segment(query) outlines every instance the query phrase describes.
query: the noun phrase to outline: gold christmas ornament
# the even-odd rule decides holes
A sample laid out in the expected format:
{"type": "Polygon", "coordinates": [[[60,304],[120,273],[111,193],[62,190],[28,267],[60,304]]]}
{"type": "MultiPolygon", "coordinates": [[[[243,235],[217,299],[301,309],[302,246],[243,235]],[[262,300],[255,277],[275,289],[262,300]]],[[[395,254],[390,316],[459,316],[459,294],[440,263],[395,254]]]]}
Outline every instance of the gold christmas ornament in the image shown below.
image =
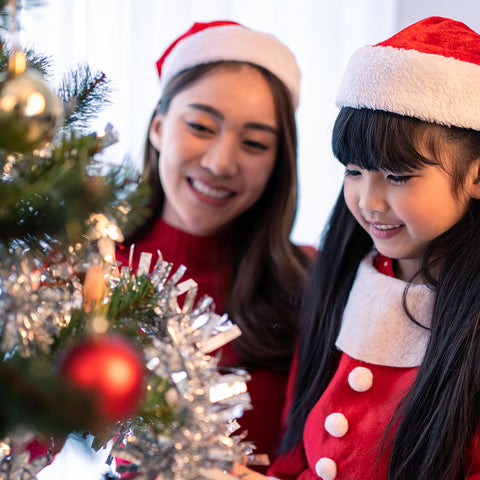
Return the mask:
{"type": "Polygon", "coordinates": [[[25,153],[41,147],[52,139],[63,118],[63,108],[60,100],[45,82],[40,73],[31,69],[11,68],[6,72],[0,75],[0,148],[25,153]]]}

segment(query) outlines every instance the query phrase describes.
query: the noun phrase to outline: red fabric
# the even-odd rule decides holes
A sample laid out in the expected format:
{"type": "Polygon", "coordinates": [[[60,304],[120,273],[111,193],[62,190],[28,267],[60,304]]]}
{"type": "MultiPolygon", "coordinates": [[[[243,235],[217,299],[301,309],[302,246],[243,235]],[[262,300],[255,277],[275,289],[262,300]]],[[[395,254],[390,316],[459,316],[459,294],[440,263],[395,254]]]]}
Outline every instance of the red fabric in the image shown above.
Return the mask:
{"type": "MultiPolygon", "coordinates": [[[[390,455],[388,450],[381,450],[386,429],[400,400],[415,379],[417,368],[402,368],[368,364],[354,359],[343,353],[337,370],[331,382],[307,418],[303,439],[294,451],[278,458],[268,470],[267,474],[284,480],[316,480],[323,477],[315,469],[320,458],[329,458],[335,461],[337,468],[336,480],[350,480],[357,479],[382,480],[386,478],[390,455]],[[356,367],[368,368],[373,374],[372,388],[362,392],[353,390],[348,379],[349,373],[356,367]],[[329,434],[325,427],[325,420],[331,413],[342,413],[348,421],[348,429],[345,435],[338,437],[329,434]]],[[[470,473],[466,480],[480,480],[480,464],[479,449],[480,441],[477,436],[477,440],[470,450],[470,473]]],[[[392,260],[379,254],[373,262],[379,273],[395,277],[392,260]]],[[[289,381],[286,409],[291,404],[293,384],[297,369],[296,360],[294,359],[289,381]]]]}
{"type": "Polygon", "coordinates": [[[338,469],[337,479],[385,479],[388,468],[389,455],[380,456],[380,449],[386,428],[399,402],[414,380],[417,372],[417,368],[402,368],[381,366],[362,363],[343,353],[338,369],[329,385],[307,419],[304,434],[304,444],[310,470],[314,473],[317,461],[323,457],[331,458],[336,462],[338,469]],[[349,386],[348,375],[353,369],[360,366],[367,367],[373,374],[373,384],[371,389],[366,392],[356,392],[349,386]],[[348,421],[349,428],[345,437],[337,438],[328,433],[325,428],[318,428],[324,425],[326,417],[335,412],[343,413],[348,421]]]}
{"type": "MultiPolygon", "coordinates": [[[[137,268],[139,254],[144,251],[154,253],[153,263],[157,258],[156,251],[160,250],[164,259],[174,264],[173,272],[181,263],[187,267],[185,278],[192,278],[198,283],[199,295],[206,294],[214,298],[217,313],[222,313],[230,280],[231,266],[229,260],[228,235],[209,237],[197,237],[175,229],[160,219],[146,237],[135,245],[133,268],[137,268]]],[[[240,425],[249,432],[246,441],[252,441],[256,447],[255,453],[261,454],[267,453],[272,460],[280,439],[281,414],[283,408],[287,378],[287,374],[278,374],[265,369],[259,369],[252,372],[247,386],[252,402],[253,409],[246,412],[239,420],[240,425]]],[[[233,365],[238,362],[238,356],[230,343],[222,348],[222,364],[233,365]]],[[[125,265],[128,265],[129,249],[119,249],[116,258],[125,265]]]]}
{"type": "MultiPolygon", "coordinates": [[[[405,391],[416,376],[416,368],[408,369],[370,365],[355,360],[347,355],[343,354],[337,371],[328,387],[308,417],[302,441],[294,451],[277,458],[275,462],[268,470],[267,474],[285,480],[299,479],[304,480],[319,479],[315,469],[316,462],[323,457],[335,459],[339,469],[337,479],[368,479],[385,478],[385,462],[381,465],[381,469],[377,470],[378,449],[373,448],[381,443],[384,429],[397,405],[397,400],[392,401],[393,392],[405,391]],[[357,366],[369,367],[373,374],[375,387],[366,392],[354,392],[348,384],[348,374],[357,366]],[[349,423],[349,430],[343,438],[332,437],[323,426],[328,415],[339,412],[344,413],[349,423]],[[365,471],[365,465],[370,466],[365,471]]],[[[285,417],[293,399],[293,392],[297,368],[297,354],[295,354],[289,379],[284,415],[285,417]]],[[[381,273],[394,277],[393,264],[391,259],[378,254],[374,261],[375,268],[381,273]]]]}
{"type": "MultiPolygon", "coordinates": [[[[385,478],[388,455],[383,456],[378,464],[379,449],[385,429],[402,395],[414,380],[417,369],[389,367],[367,364],[343,354],[338,369],[329,385],[309,415],[305,426],[303,440],[296,450],[278,458],[268,471],[268,475],[287,480],[295,479],[308,480],[318,479],[319,475],[316,471],[316,464],[321,457],[333,459],[338,467],[336,480],[367,479],[372,480],[385,478]],[[348,381],[348,375],[355,368],[360,366],[367,368],[373,373],[373,385],[368,391],[358,392],[353,390],[348,381]],[[333,413],[342,413],[348,421],[348,431],[343,437],[335,437],[328,433],[324,426],[326,417],[333,413]]],[[[393,277],[392,260],[379,255],[375,260],[375,267],[382,273],[393,277]]],[[[289,383],[292,387],[296,371],[296,362],[293,362],[289,383]]],[[[292,394],[290,390],[287,398],[291,401],[292,394]]]]}
{"type": "MultiPolygon", "coordinates": [[[[188,268],[183,279],[192,278],[198,283],[198,298],[204,295],[209,295],[214,299],[217,311],[222,311],[225,301],[225,296],[231,273],[231,266],[229,262],[228,235],[221,235],[213,237],[205,237],[193,236],[172,227],[161,220],[159,220],[142,240],[135,244],[132,266],[133,271],[137,271],[140,254],[145,251],[153,254],[150,272],[158,259],[157,253],[159,249],[164,260],[173,263],[172,274],[182,265],[188,268]]],[[[120,245],[116,253],[116,259],[126,266],[128,266],[130,249],[120,245]]]]}
{"type": "Polygon", "coordinates": [[[440,55],[446,57],[452,57],[467,62],[480,65],[480,35],[463,23],[446,18],[440,17],[428,17],[417,22],[407,27],[388,39],[374,46],[387,46],[400,49],[415,50],[422,53],[440,55]]]}
{"type": "Polygon", "coordinates": [[[34,439],[33,441],[29,442],[29,443],[26,448],[26,449],[30,454],[30,462],[34,461],[37,458],[44,456],[46,456],[50,447],[51,446],[45,443],[41,443],[38,439],[34,439]]]}
{"type": "Polygon", "coordinates": [[[40,457],[47,455],[50,449],[52,449],[52,459],[45,465],[49,465],[54,459],[56,454],[60,451],[63,446],[65,442],[65,438],[58,437],[54,439],[53,444],[51,438],[45,435],[40,435],[28,443],[24,448],[24,450],[29,452],[30,455],[29,460],[31,462],[40,457]]]}
{"type": "Polygon", "coordinates": [[[163,64],[166,58],[177,44],[185,38],[203,30],[214,27],[230,25],[241,26],[239,23],[231,21],[226,21],[218,20],[220,21],[215,21],[203,23],[199,22],[193,24],[191,28],[179,37],[169,45],[163,54],[156,63],[159,78],[161,74],[163,64]]]}

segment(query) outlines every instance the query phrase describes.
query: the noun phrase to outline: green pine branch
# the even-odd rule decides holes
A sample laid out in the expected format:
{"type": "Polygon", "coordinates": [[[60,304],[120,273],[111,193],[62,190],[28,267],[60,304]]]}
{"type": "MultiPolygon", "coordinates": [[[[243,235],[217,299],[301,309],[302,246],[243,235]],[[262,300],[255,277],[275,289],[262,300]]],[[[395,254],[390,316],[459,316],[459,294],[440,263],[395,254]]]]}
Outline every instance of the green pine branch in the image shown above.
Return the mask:
{"type": "Polygon", "coordinates": [[[2,385],[0,397],[0,439],[22,426],[30,428],[34,427],[37,432],[47,432],[53,435],[67,435],[73,431],[84,431],[97,432],[99,427],[102,423],[96,408],[93,398],[75,388],[60,378],[54,369],[50,359],[38,355],[29,359],[22,359],[17,356],[9,360],[0,362],[0,384],[2,385]]]}
{"type": "MultiPolygon", "coordinates": [[[[26,55],[26,59],[27,67],[32,68],[40,72],[45,78],[47,80],[49,79],[52,66],[52,61],[51,57],[40,53],[30,48],[25,48],[24,51],[26,55]]],[[[9,56],[12,52],[12,48],[0,41],[0,71],[4,71],[7,69],[9,56]]]]}
{"type": "Polygon", "coordinates": [[[89,65],[80,65],[75,69],[64,75],[58,90],[58,96],[62,99],[64,106],[64,122],[66,127],[73,126],[80,129],[86,129],[90,121],[97,116],[99,112],[105,105],[110,103],[109,96],[111,94],[110,81],[103,72],[91,72],[89,65]]]}
{"type": "Polygon", "coordinates": [[[54,149],[50,157],[27,155],[16,159],[7,154],[0,152],[0,171],[9,172],[0,177],[0,193],[2,200],[0,204],[0,242],[9,243],[17,239],[24,241],[28,244],[36,237],[50,236],[69,243],[86,234],[86,222],[92,213],[103,213],[117,220],[120,228],[125,227],[133,222],[140,223],[148,213],[147,205],[148,188],[131,172],[124,172],[121,164],[102,175],[98,172],[102,167],[92,157],[101,147],[100,140],[93,136],[78,136],[73,134],[69,137],[64,137],[61,145],[54,149]]]}
{"type": "Polygon", "coordinates": [[[150,387],[147,391],[147,395],[143,402],[140,410],[135,418],[131,420],[138,432],[145,428],[150,428],[156,433],[161,433],[170,428],[171,429],[174,422],[182,422],[183,420],[181,413],[176,407],[167,403],[166,399],[168,390],[173,387],[166,379],[156,376],[152,376],[149,383],[150,387]]]}
{"type": "Polygon", "coordinates": [[[166,335],[166,325],[158,324],[158,316],[155,312],[155,308],[158,303],[158,293],[154,285],[149,277],[143,275],[139,277],[133,276],[127,278],[122,276],[118,284],[112,291],[109,301],[106,317],[110,322],[111,328],[131,337],[131,339],[142,347],[149,341],[148,334],[153,331],[162,337],[166,335]]]}
{"type": "MultiPolygon", "coordinates": [[[[0,149],[0,264],[6,266],[17,255],[23,257],[26,251],[41,265],[46,265],[52,252],[66,252],[73,244],[82,246],[75,253],[69,252],[69,259],[83,265],[90,246],[87,236],[89,227],[87,221],[92,213],[103,213],[109,218],[115,220],[122,231],[145,220],[149,212],[147,207],[149,192],[147,185],[140,181],[140,174],[125,163],[107,168],[97,160],[97,154],[105,148],[104,140],[88,131],[90,122],[109,101],[110,87],[109,81],[103,73],[91,71],[88,66],[80,66],[63,77],[58,93],[65,107],[64,124],[48,147],[39,152],[20,154],[0,149]]],[[[80,430],[95,433],[100,421],[91,401],[61,382],[55,370],[56,357],[87,332],[90,316],[82,310],[73,310],[70,316],[70,321],[54,339],[50,354],[35,354],[26,360],[15,354],[0,364],[0,439],[19,425],[29,426],[52,433],[80,430]]],[[[112,329],[141,338],[138,334],[139,326],[150,326],[155,316],[156,291],[147,277],[122,284],[112,293],[108,316],[112,329]]],[[[150,425],[160,425],[173,419],[175,412],[164,399],[169,386],[166,380],[155,378],[138,421],[150,425]]],[[[48,80],[51,67],[50,58],[31,49],[24,49],[27,57],[27,66],[39,70],[48,80]]],[[[0,69],[6,69],[10,52],[9,47],[0,42],[0,69]]],[[[40,0],[25,0],[18,5],[27,8],[43,4],[40,0]]],[[[5,19],[6,0],[0,0],[0,22],[5,19]]],[[[149,342],[146,334],[141,341],[149,342]]]]}

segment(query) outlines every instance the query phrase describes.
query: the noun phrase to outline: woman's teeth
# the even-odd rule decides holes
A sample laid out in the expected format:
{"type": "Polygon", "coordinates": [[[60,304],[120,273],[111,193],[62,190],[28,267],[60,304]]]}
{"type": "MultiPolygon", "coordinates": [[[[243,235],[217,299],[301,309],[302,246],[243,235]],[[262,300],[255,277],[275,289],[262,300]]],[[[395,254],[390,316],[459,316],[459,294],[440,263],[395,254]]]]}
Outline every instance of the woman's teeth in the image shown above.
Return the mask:
{"type": "Polygon", "coordinates": [[[213,188],[198,180],[192,178],[191,183],[192,187],[199,192],[210,197],[222,199],[230,196],[231,192],[227,190],[221,189],[217,189],[213,188]]]}

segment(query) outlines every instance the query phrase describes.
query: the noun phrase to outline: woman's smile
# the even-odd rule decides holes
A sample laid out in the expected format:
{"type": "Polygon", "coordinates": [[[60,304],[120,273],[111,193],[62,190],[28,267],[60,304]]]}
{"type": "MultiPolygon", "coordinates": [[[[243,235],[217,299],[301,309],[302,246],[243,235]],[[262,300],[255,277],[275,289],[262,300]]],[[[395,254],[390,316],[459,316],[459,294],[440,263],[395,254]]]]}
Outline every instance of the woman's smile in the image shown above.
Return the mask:
{"type": "Polygon", "coordinates": [[[187,177],[187,180],[195,191],[200,193],[203,195],[216,199],[224,199],[232,197],[234,194],[234,192],[228,189],[211,185],[199,179],[187,177]]]}

